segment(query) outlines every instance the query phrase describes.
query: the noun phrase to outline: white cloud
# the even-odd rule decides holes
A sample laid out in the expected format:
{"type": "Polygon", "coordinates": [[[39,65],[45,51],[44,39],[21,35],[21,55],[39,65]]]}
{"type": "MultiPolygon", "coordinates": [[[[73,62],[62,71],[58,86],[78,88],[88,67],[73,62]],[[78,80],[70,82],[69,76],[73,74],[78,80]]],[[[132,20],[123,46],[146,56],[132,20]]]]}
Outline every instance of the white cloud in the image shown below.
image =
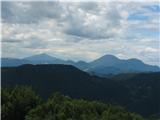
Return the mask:
{"type": "Polygon", "coordinates": [[[159,50],[154,48],[148,47],[146,49],[145,47],[145,52],[149,52],[154,53],[154,52],[158,53],[158,50],[160,52],[159,50]]]}
{"type": "Polygon", "coordinates": [[[158,18],[159,12],[156,13],[152,11],[147,10],[144,6],[153,5],[157,3],[121,2],[107,2],[87,3],[77,2],[73,3],[49,2],[2,2],[2,18],[3,22],[2,31],[2,56],[18,57],[22,57],[43,52],[46,52],[53,55],[66,59],[85,60],[89,61],[99,57],[105,54],[113,54],[118,56],[122,58],[128,58],[135,57],[143,60],[148,63],[154,64],[158,64],[159,40],[157,36],[151,34],[159,32],[158,24],[159,26],[158,18]],[[142,20],[137,19],[131,20],[127,19],[133,14],[138,14],[139,12],[143,15],[148,17],[150,19],[142,20]],[[150,36],[147,32],[150,32],[150,36]],[[150,59],[152,58],[156,60],[150,59]]]}

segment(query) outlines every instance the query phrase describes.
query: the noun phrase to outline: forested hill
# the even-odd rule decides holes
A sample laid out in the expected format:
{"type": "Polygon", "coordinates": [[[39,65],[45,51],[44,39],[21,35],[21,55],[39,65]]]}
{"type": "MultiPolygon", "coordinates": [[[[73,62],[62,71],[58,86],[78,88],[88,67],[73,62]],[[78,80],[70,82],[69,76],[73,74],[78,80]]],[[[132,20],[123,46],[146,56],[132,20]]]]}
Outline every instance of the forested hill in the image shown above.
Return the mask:
{"type": "Polygon", "coordinates": [[[75,98],[83,98],[91,100],[97,100],[121,105],[125,107],[131,111],[137,112],[147,117],[156,114],[160,113],[160,73],[145,73],[129,75],[130,74],[124,74],[120,75],[110,78],[102,78],[90,75],[70,65],[25,65],[17,67],[10,67],[2,68],[2,87],[21,85],[28,85],[33,87],[33,89],[37,91],[43,98],[47,98],[55,91],[57,91],[75,98]]]}
{"type": "Polygon", "coordinates": [[[106,104],[96,101],[89,101],[81,99],[73,99],[67,96],[62,95],[58,93],[53,93],[47,101],[43,101],[30,87],[18,86],[17,86],[12,89],[5,89],[7,88],[2,89],[2,116],[2,120],[144,120],[141,116],[134,113],[129,112],[123,108],[122,107],[108,104],[106,104]]]}
{"type": "Polygon", "coordinates": [[[54,91],[58,91],[63,93],[74,97],[78,97],[82,98],[82,97],[90,99],[97,99],[106,101],[110,101],[114,102],[118,101],[125,104],[125,101],[122,100],[121,99],[119,95],[124,92],[124,100],[128,97],[129,94],[126,87],[121,85],[117,82],[112,80],[107,79],[94,76],[90,76],[89,74],[82,71],[73,66],[69,65],[21,65],[23,66],[15,67],[10,67],[2,68],[2,86],[7,87],[5,86],[26,85],[32,85],[34,89],[38,91],[42,97],[47,98],[54,91]]]}
{"type": "Polygon", "coordinates": [[[132,97],[131,98],[132,100],[131,104],[128,104],[129,108],[134,111],[136,111],[141,114],[145,114],[144,113],[147,115],[157,113],[159,114],[159,118],[160,116],[160,72],[155,72],[157,73],[147,73],[127,74],[123,74],[117,75],[111,78],[112,79],[118,81],[129,89],[130,93],[132,97]]]}

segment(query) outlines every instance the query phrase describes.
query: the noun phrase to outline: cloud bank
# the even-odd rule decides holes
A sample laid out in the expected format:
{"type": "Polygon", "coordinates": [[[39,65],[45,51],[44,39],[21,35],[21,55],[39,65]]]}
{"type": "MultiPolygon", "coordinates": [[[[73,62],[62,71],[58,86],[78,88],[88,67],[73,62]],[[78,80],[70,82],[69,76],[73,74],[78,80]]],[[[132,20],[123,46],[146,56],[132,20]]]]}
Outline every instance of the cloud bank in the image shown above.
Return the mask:
{"type": "Polygon", "coordinates": [[[148,3],[140,2],[89,2],[43,2],[2,2],[2,57],[23,57],[40,53],[47,53],[51,55],[65,59],[82,60],[90,61],[95,59],[103,55],[108,54],[112,54],[124,59],[131,58],[137,58],[141,59],[145,62],[150,64],[159,65],[160,61],[159,54],[160,56],[159,29],[159,25],[160,7],[158,2],[146,2],[148,3]]]}

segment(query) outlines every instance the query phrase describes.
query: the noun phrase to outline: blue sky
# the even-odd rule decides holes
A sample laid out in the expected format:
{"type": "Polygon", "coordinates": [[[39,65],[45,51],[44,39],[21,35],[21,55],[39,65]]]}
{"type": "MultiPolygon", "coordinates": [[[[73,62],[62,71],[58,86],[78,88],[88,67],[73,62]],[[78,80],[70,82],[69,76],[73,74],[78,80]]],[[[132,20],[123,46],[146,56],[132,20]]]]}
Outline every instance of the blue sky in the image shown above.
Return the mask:
{"type": "Polygon", "coordinates": [[[21,58],[32,55],[42,53],[47,53],[56,57],[65,59],[80,60],[90,61],[95,59],[103,55],[107,54],[111,54],[115,55],[120,58],[126,59],[133,58],[137,58],[142,60],[146,63],[155,65],[159,65],[160,60],[159,56],[160,54],[159,29],[160,6],[158,2],[88,2],[42,2],[2,2],[2,57],[8,57],[21,58]]]}

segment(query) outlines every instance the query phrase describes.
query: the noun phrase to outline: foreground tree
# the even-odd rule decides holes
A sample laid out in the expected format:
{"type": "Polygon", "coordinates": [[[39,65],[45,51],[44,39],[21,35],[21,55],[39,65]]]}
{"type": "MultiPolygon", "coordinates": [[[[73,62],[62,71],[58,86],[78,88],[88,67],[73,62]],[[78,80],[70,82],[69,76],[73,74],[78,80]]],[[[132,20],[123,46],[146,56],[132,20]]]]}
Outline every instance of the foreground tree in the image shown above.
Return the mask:
{"type": "Polygon", "coordinates": [[[42,101],[35,93],[30,87],[26,87],[21,86],[10,89],[6,88],[2,89],[2,120],[144,120],[142,117],[136,114],[128,112],[124,109],[122,107],[110,105],[111,104],[105,104],[100,102],[94,101],[89,101],[81,99],[73,99],[67,96],[64,96],[58,93],[56,93],[52,96],[44,103],[42,103],[42,101]]]}
{"type": "Polygon", "coordinates": [[[105,104],[98,102],[91,102],[83,100],[72,99],[66,96],[63,96],[57,93],[54,95],[45,103],[36,107],[36,108],[31,110],[26,116],[26,120],[144,120],[141,116],[128,112],[121,107],[114,106],[105,104]]]}
{"type": "Polygon", "coordinates": [[[30,87],[18,87],[18,86],[13,89],[3,88],[1,94],[1,109],[2,109],[1,113],[2,120],[24,120],[25,116],[28,112],[29,111],[33,108],[34,108],[41,103],[41,100],[30,87]]]}

